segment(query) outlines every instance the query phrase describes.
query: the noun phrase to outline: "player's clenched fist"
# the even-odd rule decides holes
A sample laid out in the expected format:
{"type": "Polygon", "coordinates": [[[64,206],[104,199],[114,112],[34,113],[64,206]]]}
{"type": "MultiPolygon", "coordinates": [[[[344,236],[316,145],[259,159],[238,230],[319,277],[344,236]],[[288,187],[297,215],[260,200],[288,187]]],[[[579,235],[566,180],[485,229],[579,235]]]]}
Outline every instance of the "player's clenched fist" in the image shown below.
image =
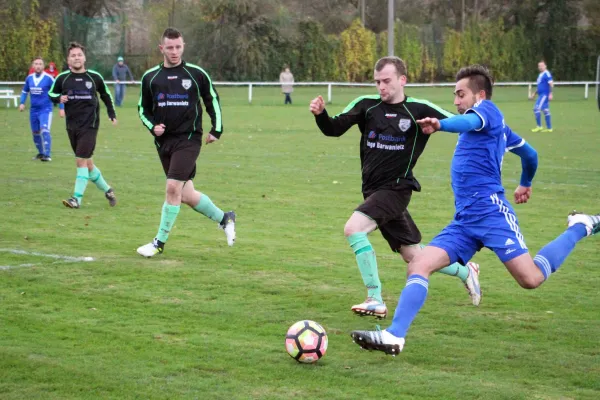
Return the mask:
{"type": "Polygon", "coordinates": [[[440,124],[439,119],[435,118],[428,117],[420,120],[415,121],[420,125],[421,129],[424,134],[431,134],[439,130],[440,130],[440,124]]]}
{"type": "Polygon", "coordinates": [[[322,113],[324,111],[325,107],[325,103],[322,96],[317,97],[311,101],[310,106],[310,110],[314,115],[318,115],[322,113]]]}

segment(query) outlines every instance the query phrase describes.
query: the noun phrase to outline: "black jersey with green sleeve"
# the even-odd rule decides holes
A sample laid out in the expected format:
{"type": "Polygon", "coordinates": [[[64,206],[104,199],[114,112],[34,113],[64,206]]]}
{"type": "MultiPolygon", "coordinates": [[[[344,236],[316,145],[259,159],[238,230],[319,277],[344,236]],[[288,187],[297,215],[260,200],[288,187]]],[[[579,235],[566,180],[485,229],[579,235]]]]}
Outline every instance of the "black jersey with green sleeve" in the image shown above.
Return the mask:
{"type": "Polygon", "coordinates": [[[67,129],[98,129],[100,120],[100,107],[97,93],[99,94],[106,107],[108,115],[111,120],[116,118],[115,108],[110,90],[107,86],[103,78],[98,72],[91,70],[86,70],[85,72],[77,73],[66,71],[58,75],[53,84],[48,94],[51,100],[55,103],[60,103],[60,96],[67,95],[69,100],[64,104],[67,129]]]}
{"type": "Polygon", "coordinates": [[[419,157],[423,152],[430,135],[423,134],[416,120],[428,117],[443,119],[454,115],[427,101],[408,97],[400,103],[389,104],[382,101],[379,95],[359,97],[352,102],[339,114],[330,118],[326,111],[315,117],[318,126],[324,135],[338,137],[342,135],[354,125],[358,125],[361,133],[360,146],[360,155],[362,170],[362,191],[366,195],[385,188],[396,186],[400,183],[406,183],[415,190],[421,190],[414,176],[412,171],[419,157]]]}
{"type": "Polygon", "coordinates": [[[167,137],[185,135],[190,137],[195,134],[202,135],[202,108],[199,101],[202,100],[207,113],[211,121],[210,133],[218,139],[221,135],[223,130],[219,97],[208,74],[198,66],[183,61],[180,65],[170,68],[165,67],[162,63],[146,72],[142,78],[140,99],[138,105],[139,116],[144,126],[154,135],[154,125],[165,124],[165,133],[156,139],[160,141],[167,137]]]}

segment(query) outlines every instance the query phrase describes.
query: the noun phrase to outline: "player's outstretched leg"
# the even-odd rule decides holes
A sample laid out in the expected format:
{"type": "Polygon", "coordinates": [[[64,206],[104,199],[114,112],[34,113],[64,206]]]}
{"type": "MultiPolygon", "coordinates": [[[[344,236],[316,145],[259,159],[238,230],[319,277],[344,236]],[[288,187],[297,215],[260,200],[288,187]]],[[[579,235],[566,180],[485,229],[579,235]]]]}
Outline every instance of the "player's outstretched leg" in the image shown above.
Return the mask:
{"type": "Polygon", "coordinates": [[[106,198],[108,201],[110,206],[113,207],[117,204],[117,199],[114,190],[108,185],[103,176],[101,172],[97,167],[98,166],[93,165],[93,167],[89,173],[89,178],[96,186],[99,189],[104,193],[106,198]]]}
{"type": "Polygon", "coordinates": [[[535,264],[540,270],[546,280],[550,274],[556,272],[570,253],[575,247],[578,241],[588,236],[594,235],[600,231],[600,214],[592,215],[580,213],[574,211],[567,217],[568,227],[566,231],[554,240],[543,247],[533,259],[535,264]]]}

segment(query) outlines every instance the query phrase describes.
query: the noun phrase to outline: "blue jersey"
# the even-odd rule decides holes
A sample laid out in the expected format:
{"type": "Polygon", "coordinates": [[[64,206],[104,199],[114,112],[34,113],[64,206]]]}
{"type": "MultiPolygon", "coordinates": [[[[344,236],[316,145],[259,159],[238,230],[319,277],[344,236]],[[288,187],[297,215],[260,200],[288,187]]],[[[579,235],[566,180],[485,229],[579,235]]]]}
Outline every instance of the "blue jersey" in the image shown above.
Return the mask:
{"type": "Polygon", "coordinates": [[[24,104],[29,93],[30,95],[31,110],[47,110],[51,111],[53,107],[53,104],[48,95],[48,93],[53,84],[54,80],[49,74],[43,72],[40,74],[31,74],[26,78],[22,93],[20,103],[24,104]]]}
{"type": "Polygon", "coordinates": [[[550,87],[550,82],[554,82],[551,74],[550,71],[546,70],[546,71],[540,73],[537,79],[537,92],[540,97],[544,96],[542,95],[547,95],[551,92],[550,87]]]}
{"type": "Polygon", "coordinates": [[[488,197],[493,194],[505,192],[501,180],[501,170],[504,153],[525,144],[524,140],[512,131],[505,125],[503,115],[493,102],[486,99],[476,104],[465,113],[475,113],[482,119],[482,127],[478,130],[474,130],[460,133],[452,161],[451,172],[452,187],[454,192],[456,211],[460,211],[482,197],[488,197]]]}

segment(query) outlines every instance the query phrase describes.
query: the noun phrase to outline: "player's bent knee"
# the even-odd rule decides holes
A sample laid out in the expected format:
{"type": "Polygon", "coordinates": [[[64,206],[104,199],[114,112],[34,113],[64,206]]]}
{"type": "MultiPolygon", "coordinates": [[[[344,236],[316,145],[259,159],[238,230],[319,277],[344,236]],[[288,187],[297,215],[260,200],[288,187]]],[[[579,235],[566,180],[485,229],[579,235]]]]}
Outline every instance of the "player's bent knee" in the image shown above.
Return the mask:
{"type": "Polygon", "coordinates": [[[345,237],[348,237],[353,234],[356,233],[360,232],[361,231],[357,228],[359,227],[355,225],[349,221],[345,224],[344,229],[344,233],[345,237]]]}
{"type": "Polygon", "coordinates": [[[182,188],[179,182],[173,181],[168,180],[167,183],[166,187],[166,191],[168,196],[181,196],[182,192],[182,188]]]}
{"type": "Polygon", "coordinates": [[[544,281],[543,275],[539,274],[542,276],[530,276],[522,277],[518,280],[517,281],[522,288],[527,289],[534,289],[540,286],[544,281]]]}
{"type": "Polygon", "coordinates": [[[412,259],[409,263],[407,267],[407,275],[409,276],[415,274],[425,276],[429,276],[433,272],[430,263],[426,258],[419,254],[415,254],[412,259]]]}

